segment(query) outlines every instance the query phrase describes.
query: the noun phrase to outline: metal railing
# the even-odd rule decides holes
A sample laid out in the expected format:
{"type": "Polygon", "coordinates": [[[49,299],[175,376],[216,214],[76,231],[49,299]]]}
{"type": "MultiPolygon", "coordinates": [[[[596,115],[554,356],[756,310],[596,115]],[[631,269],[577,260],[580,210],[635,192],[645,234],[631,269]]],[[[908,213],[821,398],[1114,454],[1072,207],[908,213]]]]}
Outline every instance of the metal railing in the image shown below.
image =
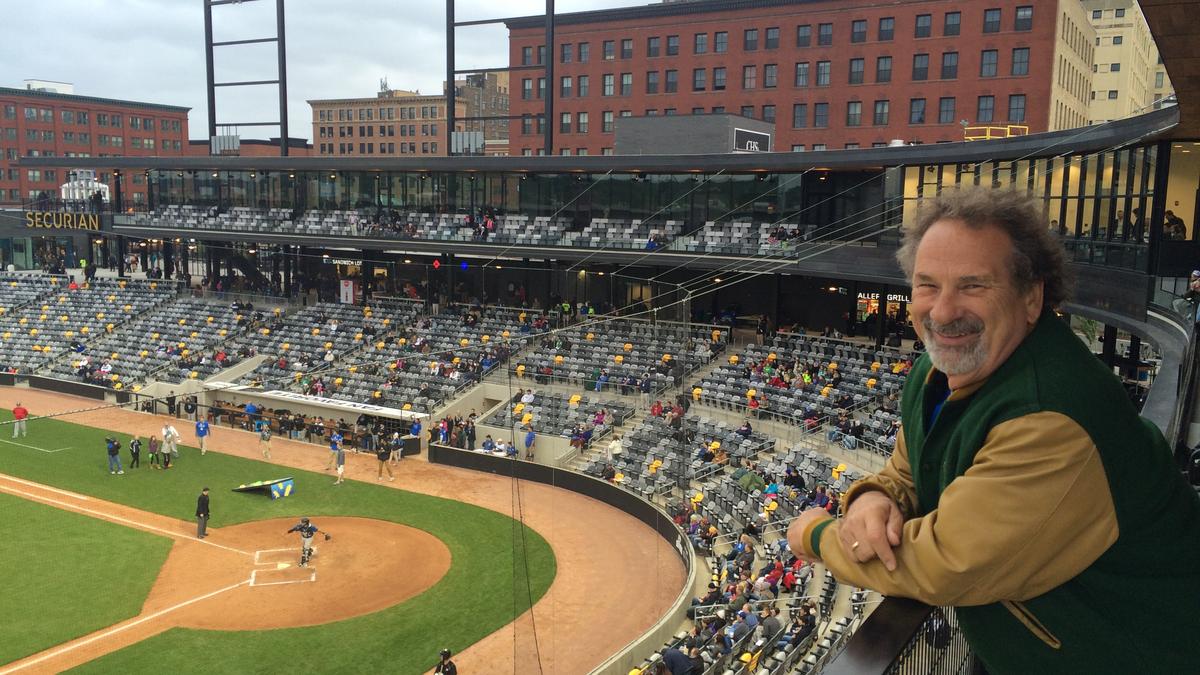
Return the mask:
{"type": "Polygon", "coordinates": [[[975,674],[982,672],[959,625],[954,608],[932,607],[913,600],[901,598],[886,598],[858,629],[843,651],[829,662],[824,671],[825,675],[951,675],[975,674]]]}

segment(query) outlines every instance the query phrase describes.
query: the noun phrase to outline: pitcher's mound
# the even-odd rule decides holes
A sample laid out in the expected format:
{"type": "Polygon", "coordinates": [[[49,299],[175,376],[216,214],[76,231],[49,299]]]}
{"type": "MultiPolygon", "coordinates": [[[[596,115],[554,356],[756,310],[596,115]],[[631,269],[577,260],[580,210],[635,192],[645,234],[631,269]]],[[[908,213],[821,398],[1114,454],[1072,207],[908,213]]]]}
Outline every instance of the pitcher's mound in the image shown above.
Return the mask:
{"type": "Polygon", "coordinates": [[[314,540],[316,553],[305,567],[300,567],[300,540],[298,534],[284,534],[298,519],[273,519],[210,530],[205,542],[181,540],[174,546],[145,604],[145,613],[172,606],[210,591],[245,582],[236,588],[185,606],[172,613],[174,626],[227,630],[253,630],[323,624],[381,610],[409,599],[434,585],[450,568],[451,554],[442,542],[426,532],[387,521],[350,517],[325,517],[314,515],[311,522],[334,537],[328,542],[319,533],[314,540]]]}

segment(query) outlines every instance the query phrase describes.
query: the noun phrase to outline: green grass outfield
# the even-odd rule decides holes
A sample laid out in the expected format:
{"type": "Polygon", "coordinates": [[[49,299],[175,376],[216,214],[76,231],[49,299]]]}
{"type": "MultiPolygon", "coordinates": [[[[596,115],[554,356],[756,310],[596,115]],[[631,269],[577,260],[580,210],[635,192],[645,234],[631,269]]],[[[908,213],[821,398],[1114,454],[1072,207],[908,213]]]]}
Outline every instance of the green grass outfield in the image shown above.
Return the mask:
{"type": "MultiPolygon", "coordinates": [[[[128,436],[121,435],[125,476],[108,474],[103,438],[106,431],[56,420],[33,420],[23,444],[61,451],[51,453],[0,442],[0,472],[185,520],[192,519],[198,490],[207,484],[212,490],[212,527],[277,517],[311,515],[318,524],[320,515],[348,515],[379,518],[425,530],[447,544],[453,559],[447,575],[428,591],[404,603],[376,613],[322,626],[264,631],[208,631],[175,629],[79,667],[79,672],[363,672],[420,673],[435,665],[439,648],[463,649],[512,620],[546,592],[555,574],[555,561],[548,543],[532,529],[521,530],[509,516],[458,502],[355,481],[334,488],[330,476],[214,453],[201,457],[196,449],[180,446],[181,457],[170,471],[155,471],[144,466],[135,470],[128,469],[128,436]],[[264,495],[229,492],[238,484],[292,475],[297,489],[289,498],[273,501],[264,495]]],[[[117,601],[102,587],[96,585],[90,605],[103,605],[117,601]]],[[[69,600],[50,593],[40,600],[48,604],[69,600]]],[[[9,426],[0,426],[0,439],[7,439],[9,426]]]]}
{"type": "Polygon", "coordinates": [[[171,539],[1,493],[0,512],[3,516],[0,570],[5,570],[3,598],[0,606],[0,664],[10,662],[137,615],[172,545],[171,539]],[[109,600],[103,603],[94,602],[100,592],[109,600]]]}

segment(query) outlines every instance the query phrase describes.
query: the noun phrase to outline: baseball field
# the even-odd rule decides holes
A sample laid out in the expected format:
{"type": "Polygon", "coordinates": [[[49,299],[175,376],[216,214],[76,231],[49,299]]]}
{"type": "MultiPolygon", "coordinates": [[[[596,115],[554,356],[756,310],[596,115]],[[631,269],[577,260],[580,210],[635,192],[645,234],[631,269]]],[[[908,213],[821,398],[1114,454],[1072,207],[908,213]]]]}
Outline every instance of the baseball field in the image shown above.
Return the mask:
{"type": "MultiPolygon", "coordinates": [[[[439,648],[464,649],[520,616],[547,591],[556,574],[556,559],[543,536],[504,514],[449,498],[420,494],[359,479],[335,487],[329,474],[279,466],[219,452],[201,453],[181,445],[181,455],[169,471],[151,469],[143,449],[141,468],[129,468],[129,452],[123,448],[124,476],[108,473],[103,439],[110,429],[65,419],[33,420],[29,436],[11,440],[8,425],[0,428],[0,569],[6,570],[5,602],[0,604],[0,664],[0,673],[56,671],[69,666],[81,672],[266,672],[284,669],[306,672],[426,672],[436,661],[439,648]],[[310,569],[298,569],[299,540],[284,531],[305,515],[334,538],[321,542],[310,569]],[[293,475],[296,491],[284,500],[230,490],[242,483],[293,475]],[[195,539],[194,510],[199,489],[212,489],[210,537],[195,539]]],[[[190,440],[190,423],[179,421],[177,427],[190,440]]],[[[128,433],[117,435],[128,448],[128,433]]]]}

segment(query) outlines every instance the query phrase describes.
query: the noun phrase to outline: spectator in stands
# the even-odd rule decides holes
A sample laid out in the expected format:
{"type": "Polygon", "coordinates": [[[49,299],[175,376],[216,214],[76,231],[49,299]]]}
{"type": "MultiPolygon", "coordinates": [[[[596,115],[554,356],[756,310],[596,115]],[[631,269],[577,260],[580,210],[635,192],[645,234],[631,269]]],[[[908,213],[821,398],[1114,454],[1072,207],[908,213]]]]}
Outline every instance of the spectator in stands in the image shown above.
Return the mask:
{"type": "Polygon", "coordinates": [[[782,626],[780,621],[777,616],[778,610],[770,605],[763,607],[760,617],[759,625],[761,629],[761,637],[765,639],[771,639],[781,634],[782,626]]]}
{"type": "Polygon", "coordinates": [[[736,433],[744,438],[748,438],[752,435],[753,431],[751,424],[749,419],[745,419],[743,423],[735,432],[736,433]]]}
{"type": "Polygon", "coordinates": [[[841,441],[845,435],[849,433],[851,428],[851,423],[847,412],[843,410],[839,412],[838,420],[832,428],[826,433],[827,441],[831,443],[836,443],[841,441]]]}
{"type": "Polygon", "coordinates": [[[865,428],[863,424],[860,420],[855,419],[850,421],[850,424],[842,439],[842,446],[849,450],[853,450],[857,448],[860,440],[865,433],[865,428]]]}
{"type": "Polygon", "coordinates": [[[601,474],[602,478],[607,481],[611,483],[615,482],[616,472],[612,464],[606,464],[601,474]]]}
{"type": "Polygon", "coordinates": [[[520,393],[519,402],[528,405],[535,401],[535,397],[531,389],[527,389],[522,395],[520,393]]]}
{"type": "Polygon", "coordinates": [[[486,452],[492,453],[496,448],[496,444],[489,433],[485,438],[481,444],[481,448],[486,452]]]}
{"type": "Polygon", "coordinates": [[[1191,672],[1200,661],[1200,642],[1194,638],[1200,585],[1200,498],[1180,475],[1160,431],[1139,417],[1118,381],[1052,311],[1067,297],[1067,273],[1061,244],[1046,230],[1042,201],[988,188],[945,191],[928,203],[908,228],[898,256],[915,289],[909,311],[929,351],[912,369],[902,400],[903,434],[883,471],[856,484],[847,494],[847,516],[838,522],[821,511],[807,511],[793,521],[788,536],[794,552],[821,561],[842,582],[935,604],[952,604],[971,647],[989,672],[1138,672],[1151,662],[1155,672],[1191,672]],[[980,514],[996,514],[981,528],[980,514]]]}
{"type": "Polygon", "coordinates": [[[524,442],[525,452],[524,459],[530,461],[534,460],[535,447],[537,435],[531,425],[525,425],[525,431],[524,442]]]}
{"type": "Polygon", "coordinates": [[[611,462],[620,457],[623,451],[621,437],[614,435],[612,439],[606,447],[606,461],[611,462]]]}
{"type": "Polygon", "coordinates": [[[691,672],[692,664],[688,657],[679,649],[675,647],[666,648],[662,653],[662,661],[671,675],[687,675],[691,672]]]}
{"type": "Polygon", "coordinates": [[[656,400],[650,407],[649,413],[653,417],[663,417],[663,406],[660,400],[656,400]]]}

